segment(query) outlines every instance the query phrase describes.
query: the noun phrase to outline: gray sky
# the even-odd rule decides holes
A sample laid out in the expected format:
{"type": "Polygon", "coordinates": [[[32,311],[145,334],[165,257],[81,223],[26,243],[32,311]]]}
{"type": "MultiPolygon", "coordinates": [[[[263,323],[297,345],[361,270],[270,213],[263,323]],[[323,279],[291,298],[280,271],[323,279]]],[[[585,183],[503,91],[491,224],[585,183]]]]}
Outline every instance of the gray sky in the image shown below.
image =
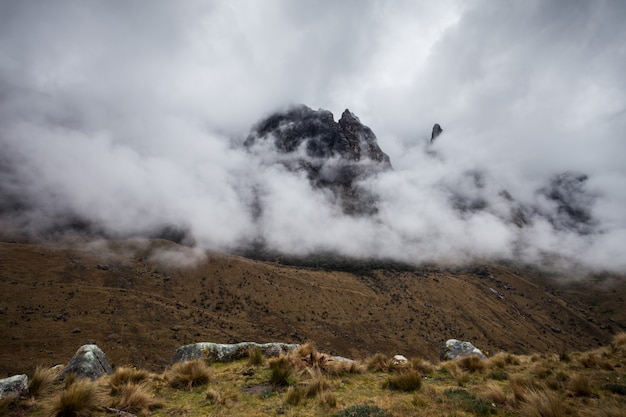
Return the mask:
{"type": "Polygon", "coordinates": [[[201,247],[226,250],[260,236],[277,249],[298,253],[328,249],[355,256],[388,256],[413,262],[511,256],[535,261],[549,252],[576,259],[591,267],[626,271],[626,252],[626,3],[620,0],[437,1],[123,1],[75,1],[33,2],[2,0],[0,12],[0,165],[12,167],[1,176],[3,187],[25,197],[35,208],[21,218],[3,219],[3,224],[36,231],[67,210],[90,219],[111,233],[139,233],[167,224],[188,226],[201,247]],[[374,219],[344,216],[324,193],[312,190],[305,179],[263,159],[256,159],[238,147],[253,124],[266,115],[293,102],[330,110],[337,116],[347,107],[374,131],[396,170],[363,184],[381,195],[381,212],[374,219]],[[522,231],[502,220],[497,194],[504,188],[522,204],[543,204],[535,192],[553,175],[568,170],[588,173],[587,191],[597,197],[592,211],[599,223],[597,234],[584,237],[554,229],[540,219],[522,231]],[[449,206],[449,189],[480,195],[494,206],[490,212],[461,216],[449,206]],[[488,187],[478,191],[464,183],[465,171],[483,170],[488,187]],[[433,158],[423,151],[434,122],[444,126],[433,158]],[[253,190],[261,190],[264,216],[256,222],[249,213],[253,190]]]}

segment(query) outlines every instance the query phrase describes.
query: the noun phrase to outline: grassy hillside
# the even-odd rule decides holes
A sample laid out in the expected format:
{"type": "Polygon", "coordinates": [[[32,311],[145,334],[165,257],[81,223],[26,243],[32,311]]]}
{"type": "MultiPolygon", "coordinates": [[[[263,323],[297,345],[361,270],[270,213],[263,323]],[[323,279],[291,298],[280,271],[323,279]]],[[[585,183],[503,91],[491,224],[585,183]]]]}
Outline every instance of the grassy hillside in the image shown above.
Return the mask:
{"type": "Polygon", "coordinates": [[[617,332],[626,329],[626,313],[623,308],[626,280],[600,274],[572,285],[573,278],[565,275],[549,275],[528,266],[499,263],[479,264],[462,267],[410,267],[390,264],[361,264],[355,269],[332,270],[332,263],[266,262],[218,253],[203,253],[165,241],[128,240],[122,241],[78,242],[71,246],[0,242],[0,377],[33,372],[36,365],[50,366],[68,361],[78,347],[87,342],[97,342],[115,366],[128,364],[158,372],[168,365],[177,346],[202,341],[232,343],[241,341],[302,343],[313,340],[325,352],[359,359],[379,352],[389,356],[401,354],[437,361],[440,347],[448,338],[467,339],[486,352],[506,351],[513,354],[555,353],[593,349],[609,343],[617,332]]]}
{"type": "Polygon", "coordinates": [[[395,364],[384,355],[375,355],[361,362],[352,363],[334,362],[310,345],[304,345],[288,356],[266,359],[256,351],[251,351],[248,359],[230,363],[211,363],[202,359],[175,365],[158,374],[131,367],[118,367],[113,375],[95,381],[68,379],[63,383],[51,381],[51,371],[39,369],[31,377],[32,398],[19,400],[11,399],[0,402],[0,410],[9,415],[126,415],[120,412],[156,416],[261,416],[274,415],[297,416],[456,416],[600,416],[615,417],[626,416],[626,333],[620,333],[609,346],[581,353],[567,352],[555,354],[517,355],[500,352],[483,362],[474,356],[451,362],[433,363],[417,357],[404,364],[395,364]]]}

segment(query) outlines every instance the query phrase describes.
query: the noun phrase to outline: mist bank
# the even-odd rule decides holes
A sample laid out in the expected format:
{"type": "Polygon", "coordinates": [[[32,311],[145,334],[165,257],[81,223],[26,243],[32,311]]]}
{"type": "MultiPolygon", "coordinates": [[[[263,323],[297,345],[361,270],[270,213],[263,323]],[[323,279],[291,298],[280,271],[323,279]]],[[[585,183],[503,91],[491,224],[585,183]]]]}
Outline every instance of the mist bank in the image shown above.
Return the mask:
{"type": "MultiPolygon", "coordinates": [[[[534,182],[520,176],[507,184],[511,172],[498,172],[497,166],[478,166],[460,153],[458,142],[465,139],[445,132],[434,141],[415,141],[397,165],[380,155],[380,166],[365,152],[362,157],[351,154],[354,144],[338,155],[331,149],[320,154],[307,151],[312,140],[325,140],[330,133],[311,131],[310,120],[297,113],[296,117],[282,122],[252,145],[249,138],[258,136],[258,123],[246,140],[205,133],[201,147],[181,151],[186,157],[142,154],[141,150],[99,134],[92,135],[67,129],[18,124],[8,137],[21,139],[5,142],[1,184],[2,200],[0,215],[4,234],[9,238],[49,239],[56,240],[78,236],[100,238],[159,237],[198,248],[240,253],[267,259],[285,256],[295,259],[356,259],[414,265],[429,263],[458,264],[489,260],[514,260],[560,267],[579,267],[620,272],[626,269],[617,244],[625,238],[623,229],[614,229],[597,209],[598,204],[613,197],[593,188],[593,179],[579,172],[556,173],[534,182]],[[279,131],[299,144],[287,150],[277,145],[279,131]],[[345,198],[362,205],[358,210],[346,210],[345,198]]],[[[328,119],[335,124],[332,113],[296,106],[328,119]]],[[[326,139],[340,144],[341,137],[326,139]]],[[[377,137],[369,130],[374,145],[377,137]]]]}
{"type": "Polygon", "coordinates": [[[626,9],[621,1],[584,2],[532,1],[510,7],[496,2],[369,1],[306,5],[280,0],[243,2],[133,3],[123,9],[105,2],[9,2],[0,4],[0,229],[6,238],[61,239],[75,234],[97,238],[162,237],[194,247],[232,252],[253,248],[294,256],[329,253],[356,259],[386,259],[413,264],[428,262],[462,263],[477,259],[508,259],[620,272],[626,271],[626,168],[624,164],[626,120],[626,55],[624,48],[626,9]],[[278,152],[272,139],[245,143],[262,121],[289,108],[290,103],[304,103],[312,109],[326,109],[337,122],[346,107],[371,131],[393,169],[373,169],[372,158],[355,159],[346,167],[339,152],[321,159],[298,145],[290,153],[278,152]],[[429,144],[434,123],[444,128],[434,144],[429,144]],[[335,181],[341,177],[350,179],[349,186],[335,181]]]}

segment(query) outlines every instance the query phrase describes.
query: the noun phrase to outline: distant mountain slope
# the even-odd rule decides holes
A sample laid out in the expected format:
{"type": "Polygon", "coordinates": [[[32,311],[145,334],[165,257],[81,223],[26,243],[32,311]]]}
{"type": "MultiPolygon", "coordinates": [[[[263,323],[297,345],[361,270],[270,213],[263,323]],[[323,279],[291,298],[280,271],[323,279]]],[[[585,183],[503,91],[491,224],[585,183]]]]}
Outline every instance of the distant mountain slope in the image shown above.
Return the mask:
{"type": "Polygon", "coordinates": [[[37,364],[52,365],[68,361],[78,345],[95,340],[113,363],[160,369],[169,362],[176,347],[198,341],[230,342],[251,341],[315,342],[326,352],[361,358],[377,352],[437,358],[440,345],[448,338],[464,339],[491,353],[503,349],[515,353],[589,349],[607,343],[615,332],[626,327],[626,314],[623,309],[626,286],[623,279],[610,283],[610,277],[598,277],[594,283],[565,288],[557,285],[544,274],[527,267],[494,263],[453,269],[436,267],[394,268],[393,264],[379,266],[355,263],[353,274],[343,264],[341,272],[331,270],[332,264],[318,263],[322,268],[256,261],[231,255],[204,253],[161,240],[130,240],[80,244],[74,249],[38,244],[0,243],[0,376],[31,370],[37,364]]]}

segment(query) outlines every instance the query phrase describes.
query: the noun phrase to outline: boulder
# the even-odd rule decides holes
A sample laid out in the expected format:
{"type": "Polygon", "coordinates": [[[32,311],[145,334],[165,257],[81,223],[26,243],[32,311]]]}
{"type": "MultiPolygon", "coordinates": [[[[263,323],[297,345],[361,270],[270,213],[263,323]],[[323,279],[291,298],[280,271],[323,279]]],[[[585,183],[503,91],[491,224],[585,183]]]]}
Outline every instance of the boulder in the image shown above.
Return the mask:
{"type": "Polygon", "coordinates": [[[94,380],[106,374],[111,374],[113,371],[103,351],[96,344],[87,344],[80,347],[72,359],[58,376],[60,379],[64,379],[68,374],[75,374],[79,377],[86,377],[94,380]]]}
{"type": "Polygon", "coordinates": [[[243,342],[235,344],[222,344],[207,342],[203,342],[182,346],[176,349],[172,359],[172,364],[200,358],[206,358],[221,362],[228,362],[244,358],[248,356],[248,350],[258,348],[267,357],[274,357],[291,352],[299,346],[298,344],[272,343],[259,344],[254,342],[243,342]]]}
{"type": "Polygon", "coordinates": [[[0,400],[11,395],[14,395],[18,397],[27,395],[29,390],[28,389],[28,379],[27,375],[21,374],[23,375],[15,375],[4,379],[0,379],[0,400]]]}
{"type": "Polygon", "coordinates": [[[440,354],[440,360],[455,360],[465,356],[474,355],[479,357],[482,359],[487,359],[487,357],[484,353],[469,342],[456,340],[457,339],[449,339],[442,348],[440,354]]]}
{"type": "Polygon", "coordinates": [[[405,356],[401,355],[395,355],[392,360],[392,364],[394,365],[398,365],[408,363],[408,359],[405,356]]]}

